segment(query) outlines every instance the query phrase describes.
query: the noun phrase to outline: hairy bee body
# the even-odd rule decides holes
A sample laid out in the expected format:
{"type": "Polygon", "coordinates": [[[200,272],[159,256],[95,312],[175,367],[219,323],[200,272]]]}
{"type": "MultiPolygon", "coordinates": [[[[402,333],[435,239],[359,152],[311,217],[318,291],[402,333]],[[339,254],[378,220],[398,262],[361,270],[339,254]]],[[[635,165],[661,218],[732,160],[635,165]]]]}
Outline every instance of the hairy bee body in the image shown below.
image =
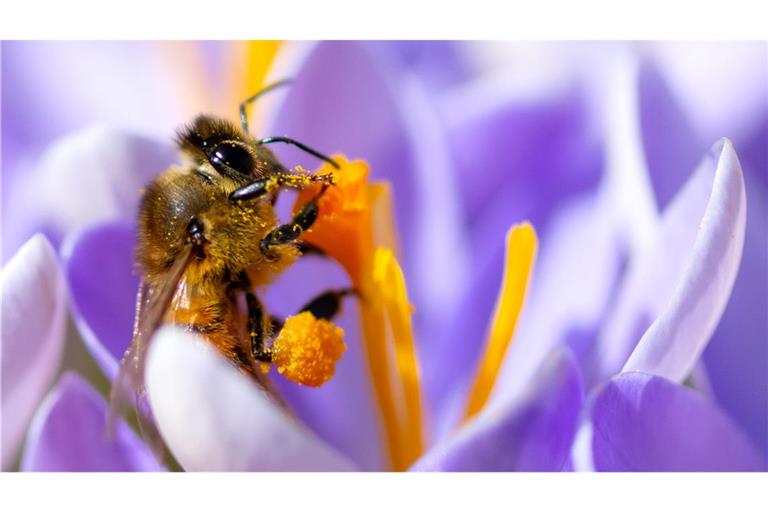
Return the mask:
{"type": "MultiPolygon", "coordinates": [[[[230,200],[230,194],[253,180],[269,176],[282,170],[273,155],[227,121],[201,116],[179,134],[179,145],[187,161],[184,165],[169,168],[148,185],[140,202],[136,259],[143,281],[151,291],[167,285],[173,265],[190,245],[190,222],[197,222],[204,242],[194,248],[190,260],[179,277],[172,298],[163,315],[163,322],[177,324],[204,335],[223,354],[245,371],[255,375],[255,361],[248,343],[246,319],[238,308],[238,294],[243,288],[243,276],[247,277],[248,289],[268,284],[301,255],[295,244],[275,245],[267,258],[260,246],[261,241],[279,225],[273,202],[267,199],[238,202],[230,200]],[[249,152],[253,165],[249,173],[223,172],[213,166],[205,149],[223,141],[235,141],[249,152]]],[[[265,314],[262,327],[265,338],[271,334],[271,323],[265,314]]]]}
{"type": "Polygon", "coordinates": [[[244,271],[254,287],[267,284],[298,258],[300,252],[293,244],[274,248],[274,257],[267,259],[260,249],[259,242],[279,224],[274,209],[269,200],[235,205],[227,197],[239,184],[219,176],[206,177],[193,167],[171,167],[148,186],[140,204],[137,261],[143,277],[152,288],[160,287],[168,278],[168,271],[188,243],[188,226],[191,219],[196,219],[202,224],[205,240],[201,250],[194,254],[185,271],[164,319],[204,334],[225,355],[234,360],[244,369],[253,368],[253,360],[244,341],[245,321],[237,312],[236,291],[232,285],[244,271]]]}
{"type": "MultiPolygon", "coordinates": [[[[167,169],[146,186],[139,206],[136,263],[141,276],[132,340],[121,362],[110,396],[109,425],[134,402],[143,433],[157,455],[162,452],[162,440],[152,421],[144,381],[145,360],[154,333],[163,323],[172,323],[200,334],[233,364],[265,388],[270,389],[260,365],[273,362],[273,334],[273,324],[281,326],[281,333],[286,332],[282,322],[267,313],[258,298],[257,289],[267,285],[301,256],[301,234],[313,225],[319,214],[318,199],[333,182],[333,174],[310,175],[298,170],[288,171],[264,145],[276,142],[292,144],[339,169],[335,161],[295,140],[280,136],[256,140],[248,133],[244,110],[241,104],[242,128],[224,119],[201,115],[179,132],[177,141],[185,162],[167,169]],[[274,207],[280,190],[287,188],[298,190],[318,184],[316,195],[295,211],[291,219],[280,222],[274,207]]],[[[344,289],[329,291],[312,300],[303,308],[328,337],[328,321],[338,310],[340,299],[352,291],[344,289]]],[[[296,374],[296,382],[318,385],[333,374],[326,372],[325,379],[314,379],[314,374],[296,374]]],[[[334,352],[336,358],[344,351],[340,334],[333,330],[334,352]]]]}

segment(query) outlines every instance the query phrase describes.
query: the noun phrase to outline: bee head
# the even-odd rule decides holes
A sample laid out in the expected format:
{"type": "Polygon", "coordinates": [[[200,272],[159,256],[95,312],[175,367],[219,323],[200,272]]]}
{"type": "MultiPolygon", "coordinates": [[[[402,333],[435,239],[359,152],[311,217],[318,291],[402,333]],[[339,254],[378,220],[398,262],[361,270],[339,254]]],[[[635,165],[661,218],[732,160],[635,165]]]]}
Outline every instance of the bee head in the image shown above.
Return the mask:
{"type": "Polygon", "coordinates": [[[189,125],[185,127],[178,133],[177,142],[182,150],[193,159],[197,165],[210,165],[219,174],[237,181],[249,180],[256,176],[261,176],[273,168],[281,168],[269,151],[259,146],[257,142],[249,135],[245,134],[238,126],[226,120],[206,115],[200,115],[189,125]]]}

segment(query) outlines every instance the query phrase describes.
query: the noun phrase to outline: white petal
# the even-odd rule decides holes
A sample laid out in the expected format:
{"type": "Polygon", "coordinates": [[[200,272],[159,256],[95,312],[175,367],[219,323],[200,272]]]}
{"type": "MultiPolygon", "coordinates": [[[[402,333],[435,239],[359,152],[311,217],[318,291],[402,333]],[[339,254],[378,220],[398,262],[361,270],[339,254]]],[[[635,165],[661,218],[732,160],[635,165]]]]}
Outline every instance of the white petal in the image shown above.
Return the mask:
{"type": "Polygon", "coordinates": [[[24,244],[2,270],[2,466],[4,470],[13,462],[35,409],[52,383],[60,364],[64,342],[64,323],[66,307],[66,287],[55,252],[45,237],[38,234],[24,244]]]}
{"type": "Polygon", "coordinates": [[[201,471],[341,471],[354,469],[350,463],[299,423],[252,382],[238,371],[200,338],[174,327],[164,327],[156,335],[148,357],[146,377],[150,402],[160,431],[177,460],[186,470],[201,471]]]}
{"type": "Polygon", "coordinates": [[[45,232],[56,247],[67,234],[88,224],[124,218],[135,218],[141,189],[155,176],[177,160],[175,149],[169,144],[108,127],[95,126],[66,135],[59,139],[43,153],[35,169],[21,183],[6,209],[19,221],[14,223],[4,222],[4,243],[11,245],[29,236],[30,230],[45,232]]]}
{"type": "MultiPolygon", "coordinates": [[[[679,261],[684,264],[676,279],[670,279],[674,290],[668,302],[644,335],[624,366],[623,371],[641,371],[662,376],[678,382],[686,377],[704,349],[718,323],[729,298],[741,259],[746,221],[746,197],[743,177],[740,164],[730,141],[723,139],[715,145],[686,185],[670,205],[662,220],[662,245],[666,259],[655,263],[662,265],[679,261]],[[684,242],[695,234],[695,241],[690,245],[684,242]]],[[[676,275],[663,273],[671,278],[676,275]]]]}

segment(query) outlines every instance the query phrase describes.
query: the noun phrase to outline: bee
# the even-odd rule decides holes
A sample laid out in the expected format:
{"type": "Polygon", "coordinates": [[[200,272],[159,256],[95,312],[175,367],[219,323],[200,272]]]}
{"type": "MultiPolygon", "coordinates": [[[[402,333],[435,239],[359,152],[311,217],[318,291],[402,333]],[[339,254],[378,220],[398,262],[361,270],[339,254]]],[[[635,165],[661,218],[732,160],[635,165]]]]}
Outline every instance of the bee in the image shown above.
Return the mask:
{"type": "MultiPolygon", "coordinates": [[[[281,323],[266,312],[254,289],[268,284],[306,252],[312,249],[300,241],[301,234],[312,226],[318,216],[318,200],[333,181],[333,174],[315,175],[287,170],[265,146],[272,143],[289,143],[339,169],[335,160],[295,140],[285,137],[255,138],[249,134],[246,107],[263,94],[288,82],[284,81],[269,86],[240,104],[241,125],[209,115],[200,115],[177,133],[177,141],[184,163],[168,168],[146,187],[139,208],[136,262],[141,274],[132,340],[123,358],[111,393],[108,430],[133,399],[142,433],[156,454],[162,450],[162,441],[154,426],[144,387],[144,362],[151,336],[163,323],[172,323],[201,334],[236,367],[267,390],[269,385],[259,366],[272,360],[267,343],[281,323]],[[281,224],[274,208],[281,188],[301,189],[318,183],[320,191],[298,210],[290,221],[281,224]],[[245,297],[245,308],[239,307],[245,297]]],[[[302,311],[310,311],[318,318],[331,319],[338,311],[340,301],[350,290],[331,290],[308,302],[302,311]]]]}

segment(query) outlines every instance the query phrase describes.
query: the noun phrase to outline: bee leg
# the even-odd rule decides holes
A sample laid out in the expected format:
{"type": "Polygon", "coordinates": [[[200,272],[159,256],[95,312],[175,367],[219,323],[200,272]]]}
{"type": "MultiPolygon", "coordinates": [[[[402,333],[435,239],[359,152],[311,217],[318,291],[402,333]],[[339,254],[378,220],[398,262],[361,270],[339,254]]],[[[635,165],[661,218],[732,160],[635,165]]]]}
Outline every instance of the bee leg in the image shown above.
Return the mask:
{"type": "Polygon", "coordinates": [[[268,335],[267,329],[265,329],[265,323],[272,320],[266,317],[264,310],[260,302],[256,296],[251,290],[251,284],[250,280],[245,272],[241,272],[232,284],[234,289],[241,289],[245,294],[248,315],[247,322],[248,333],[250,340],[251,355],[258,361],[267,362],[271,362],[271,353],[269,348],[265,347],[265,339],[268,335]]]}
{"type": "Polygon", "coordinates": [[[302,241],[297,242],[297,246],[300,251],[302,256],[309,255],[315,255],[324,257],[328,257],[326,253],[320,248],[308,242],[302,240],[302,241]]]}
{"type": "Polygon", "coordinates": [[[344,288],[346,289],[330,290],[322,293],[311,300],[301,308],[300,312],[309,311],[318,319],[332,320],[339,312],[342,298],[348,295],[357,294],[356,290],[352,288],[344,288]]]}
{"type": "Polygon", "coordinates": [[[294,242],[303,232],[311,227],[317,218],[318,214],[318,210],[317,201],[329,185],[325,184],[321,189],[319,193],[309,202],[302,207],[297,214],[293,217],[292,222],[285,224],[279,226],[270,232],[261,240],[260,245],[261,252],[272,259],[271,246],[280,245],[294,242]]]}
{"type": "Polygon", "coordinates": [[[261,178],[238,188],[231,193],[228,197],[230,201],[235,202],[249,200],[258,198],[266,194],[276,183],[276,178],[271,176],[269,177],[261,178]]]}
{"type": "Polygon", "coordinates": [[[269,315],[269,320],[273,333],[277,333],[283,328],[284,324],[284,320],[276,315],[269,315]]]}
{"type": "Polygon", "coordinates": [[[265,337],[264,321],[265,317],[263,307],[255,295],[251,291],[246,291],[246,300],[248,311],[248,330],[251,343],[251,352],[253,356],[257,361],[266,362],[271,362],[271,350],[264,345],[265,337]]]}

